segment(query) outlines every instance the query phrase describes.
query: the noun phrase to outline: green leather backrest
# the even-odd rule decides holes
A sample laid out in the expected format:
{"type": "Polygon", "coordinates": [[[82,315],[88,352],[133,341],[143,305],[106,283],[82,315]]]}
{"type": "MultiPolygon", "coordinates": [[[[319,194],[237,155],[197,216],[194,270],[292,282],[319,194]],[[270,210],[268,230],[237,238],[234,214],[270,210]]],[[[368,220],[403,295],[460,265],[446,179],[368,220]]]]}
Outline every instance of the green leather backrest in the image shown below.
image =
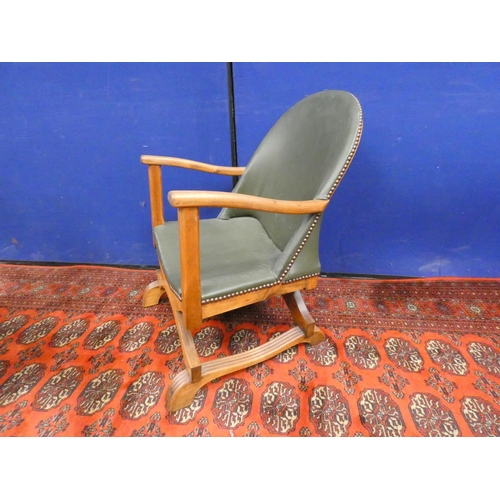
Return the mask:
{"type": "MultiPolygon", "coordinates": [[[[353,95],[344,91],[324,91],[306,97],[291,108],[280,118],[263,139],[248,163],[245,171],[233,191],[270,198],[291,200],[327,199],[337,178],[343,174],[343,170],[356,148],[361,130],[362,116],[359,103],[353,95]]],[[[257,218],[277,247],[292,258],[296,249],[287,246],[291,240],[300,241],[307,232],[309,226],[306,221],[314,219],[308,215],[283,215],[250,210],[234,209],[223,209],[218,217],[225,218],[244,216],[251,216],[257,218]]]]}

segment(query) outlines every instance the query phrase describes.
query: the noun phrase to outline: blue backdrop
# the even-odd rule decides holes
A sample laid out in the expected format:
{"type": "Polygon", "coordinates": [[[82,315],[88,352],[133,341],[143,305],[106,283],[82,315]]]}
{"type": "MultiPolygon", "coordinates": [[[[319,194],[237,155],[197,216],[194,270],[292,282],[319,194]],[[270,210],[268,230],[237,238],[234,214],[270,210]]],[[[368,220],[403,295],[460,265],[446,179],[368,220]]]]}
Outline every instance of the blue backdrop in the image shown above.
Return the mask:
{"type": "MultiPolygon", "coordinates": [[[[154,154],[195,158],[203,161],[226,164],[231,164],[226,69],[225,63],[209,64],[113,64],[103,63],[35,64],[0,64],[0,259],[38,261],[126,264],[156,264],[156,257],[152,244],[147,169],[139,160],[141,154],[154,154]]],[[[166,188],[231,189],[233,181],[226,177],[194,174],[170,168],[164,175],[166,188]]],[[[166,216],[171,219],[177,215],[167,204],[166,216]]]]}
{"type": "MultiPolygon", "coordinates": [[[[327,88],[349,90],[359,98],[364,112],[365,127],[359,151],[327,210],[323,226],[320,253],[324,272],[418,276],[500,276],[500,142],[500,64],[475,63],[234,63],[234,81],[239,165],[244,165],[266,132],[285,110],[305,96],[327,88]]],[[[231,163],[226,64],[222,63],[84,63],[8,63],[0,64],[0,260],[156,265],[152,244],[146,167],[139,162],[140,154],[164,154],[226,165],[231,163]]],[[[230,190],[232,179],[173,168],[164,170],[165,190],[185,188],[230,190]]],[[[167,218],[173,219],[176,213],[167,207],[167,218]]]]}

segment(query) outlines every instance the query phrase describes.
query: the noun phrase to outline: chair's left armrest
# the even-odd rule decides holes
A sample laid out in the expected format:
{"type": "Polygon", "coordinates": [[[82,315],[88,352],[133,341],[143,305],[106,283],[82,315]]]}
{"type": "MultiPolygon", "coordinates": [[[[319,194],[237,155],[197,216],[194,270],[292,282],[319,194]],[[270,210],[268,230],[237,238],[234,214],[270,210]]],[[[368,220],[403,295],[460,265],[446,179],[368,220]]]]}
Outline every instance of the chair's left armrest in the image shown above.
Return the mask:
{"type": "Polygon", "coordinates": [[[235,167],[219,166],[182,158],[163,156],[141,155],[141,163],[148,165],[149,188],[150,194],[152,222],[153,227],[164,223],[163,196],[163,192],[161,166],[172,166],[216,174],[231,176],[243,175],[246,167],[235,167]]]}
{"type": "Polygon", "coordinates": [[[219,166],[188,159],[174,157],[162,156],[143,155],[141,158],[141,162],[146,165],[169,166],[177,167],[200,171],[210,173],[232,176],[238,176],[243,174],[245,170],[245,167],[239,167],[219,166]]]}

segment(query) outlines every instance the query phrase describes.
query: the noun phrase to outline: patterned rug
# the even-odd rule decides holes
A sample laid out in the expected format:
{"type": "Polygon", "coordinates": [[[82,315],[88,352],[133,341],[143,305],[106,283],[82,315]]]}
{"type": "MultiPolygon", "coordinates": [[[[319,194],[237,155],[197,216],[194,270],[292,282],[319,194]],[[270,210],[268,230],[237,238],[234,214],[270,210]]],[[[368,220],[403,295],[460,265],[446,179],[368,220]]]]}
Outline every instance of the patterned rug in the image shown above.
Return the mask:
{"type": "MultiPolygon", "coordinates": [[[[317,290],[303,294],[307,305],[328,339],[314,347],[299,345],[264,363],[215,380],[200,390],[191,406],[168,415],[165,408],[165,391],[172,378],[184,367],[172,313],[167,301],[146,310],[141,305],[142,290],[154,279],[155,271],[89,266],[46,267],[0,264],[0,436],[500,436],[500,280],[460,279],[369,280],[321,278],[317,290]]],[[[194,339],[202,359],[224,357],[260,344],[291,327],[290,315],[280,297],[207,320],[194,339]]]]}

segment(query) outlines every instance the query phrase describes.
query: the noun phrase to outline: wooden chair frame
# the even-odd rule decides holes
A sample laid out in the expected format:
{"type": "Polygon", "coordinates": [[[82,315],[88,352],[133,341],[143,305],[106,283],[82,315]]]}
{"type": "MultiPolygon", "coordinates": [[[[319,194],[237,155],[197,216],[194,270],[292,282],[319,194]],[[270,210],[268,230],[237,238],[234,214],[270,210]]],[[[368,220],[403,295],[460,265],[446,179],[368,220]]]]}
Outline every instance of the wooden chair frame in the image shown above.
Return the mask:
{"type": "MultiPolygon", "coordinates": [[[[172,412],[191,404],[198,390],[214,379],[262,362],[299,343],[308,343],[314,345],[324,340],[324,334],[316,325],[305,305],[300,291],[313,289],[317,286],[318,275],[281,283],[213,301],[202,302],[201,295],[200,268],[199,207],[222,207],[245,208],[285,214],[321,214],[330,200],[285,201],[229,192],[197,191],[169,191],[168,198],[169,203],[178,210],[182,299],[172,290],[162,267],[157,272],[157,280],[146,287],[143,298],[143,304],[146,308],[157,304],[166,292],[172,308],[182,348],[185,369],[174,378],[167,391],[167,409],[172,412]],[[201,327],[204,319],[264,300],[274,295],[281,295],[290,311],[295,326],[276,338],[246,352],[211,361],[201,362],[195,348],[193,332],[201,327]]],[[[245,167],[222,167],[180,158],[157,156],[142,156],[141,160],[148,168],[152,221],[153,228],[164,223],[163,195],[161,166],[173,166],[224,175],[237,176],[244,172],[245,167]]]]}

